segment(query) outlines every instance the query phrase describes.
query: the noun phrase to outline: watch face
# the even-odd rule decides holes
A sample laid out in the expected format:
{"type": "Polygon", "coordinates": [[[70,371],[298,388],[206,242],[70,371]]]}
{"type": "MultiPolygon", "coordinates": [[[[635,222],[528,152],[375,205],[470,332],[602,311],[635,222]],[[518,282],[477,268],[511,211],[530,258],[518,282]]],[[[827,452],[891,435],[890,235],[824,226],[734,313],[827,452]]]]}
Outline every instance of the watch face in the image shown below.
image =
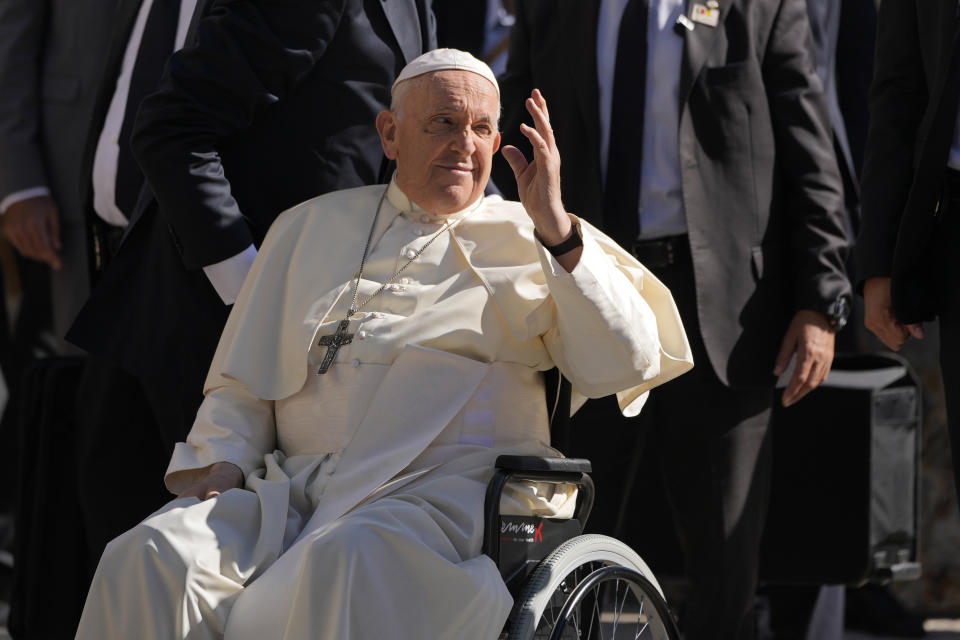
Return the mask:
{"type": "Polygon", "coordinates": [[[847,296],[841,296],[828,306],[827,314],[831,327],[837,332],[845,326],[850,312],[850,304],[847,296]]]}

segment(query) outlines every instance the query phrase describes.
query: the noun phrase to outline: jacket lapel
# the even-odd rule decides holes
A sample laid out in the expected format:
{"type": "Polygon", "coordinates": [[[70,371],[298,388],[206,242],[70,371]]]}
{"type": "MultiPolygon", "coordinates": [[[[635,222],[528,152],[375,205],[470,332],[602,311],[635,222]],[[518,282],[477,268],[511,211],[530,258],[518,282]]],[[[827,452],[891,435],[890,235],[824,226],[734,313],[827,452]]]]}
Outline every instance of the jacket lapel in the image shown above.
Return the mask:
{"type": "Polygon", "coordinates": [[[423,49],[423,43],[421,39],[420,28],[421,24],[415,0],[383,0],[379,3],[382,7],[388,23],[398,43],[406,61],[408,63],[420,55],[423,49]]]}
{"type": "MultiPolygon", "coordinates": [[[[719,22],[715,28],[704,24],[696,23],[692,31],[687,31],[684,36],[685,41],[679,86],[680,107],[686,104],[695,81],[706,62],[718,35],[722,30],[729,11],[735,0],[718,0],[719,22]]],[[[705,4],[705,0],[687,0],[687,16],[689,17],[691,9],[695,3],[705,4]]]]}

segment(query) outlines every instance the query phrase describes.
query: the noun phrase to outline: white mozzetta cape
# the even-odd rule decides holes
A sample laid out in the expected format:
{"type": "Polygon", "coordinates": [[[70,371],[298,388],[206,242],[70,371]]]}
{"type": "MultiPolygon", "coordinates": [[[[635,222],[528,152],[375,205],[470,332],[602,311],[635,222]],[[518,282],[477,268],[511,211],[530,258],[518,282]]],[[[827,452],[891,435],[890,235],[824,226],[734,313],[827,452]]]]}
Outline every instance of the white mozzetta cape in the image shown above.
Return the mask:
{"type": "MultiPolygon", "coordinates": [[[[385,187],[373,186],[335,192],[310,200],[282,214],[271,228],[226,325],[205,386],[205,391],[238,380],[259,398],[279,400],[300,390],[306,378],[305,357],[316,344],[321,323],[341,295],[350,295],[350,281],[357,271],[371,221],[385,187]]],[[[544,272],[562,271],[533,237],[533,224],[519,203],[486,198],[468,220],[453,229],[457,246],[497,306],[505,324],[517,340],[537,339],[535,316],[543,305],[552,305],[544,272]]],[[[638,342],[647,351],[651,341],[659,339],[660,360],[636,370],[603,376],[605,383],[574,379],[576,389],[590,398],[618,393],[624,411],[644,392],[690,369],[693,363],[681,321],[669,291],[638,261],[586,221],[581,222],[587,250],[578,269],[586,279],[609,280],[604,271],[614,267],[635,290],[655,314],[657,335],[643,335],[644,327],[617,326],[622,317],[603,317],[597,333],[620,332],[625,347],[638,342]],[[596,260],[599,248],[608,260],[596,260]]],[[[393,182],[373,237],[375,244],[407,200],[393,182]]],[[[624,301],[611,298],[605,311],[615,311],[624,301]]]]}

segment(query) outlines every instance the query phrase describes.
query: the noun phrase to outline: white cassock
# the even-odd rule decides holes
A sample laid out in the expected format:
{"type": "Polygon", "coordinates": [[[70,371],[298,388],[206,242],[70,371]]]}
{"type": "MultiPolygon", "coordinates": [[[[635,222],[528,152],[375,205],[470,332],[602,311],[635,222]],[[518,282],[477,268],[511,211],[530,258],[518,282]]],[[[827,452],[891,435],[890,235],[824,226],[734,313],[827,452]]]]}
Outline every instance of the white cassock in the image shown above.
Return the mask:
{"type": "MultiPolygon", "coordinates": [[[[206,501],[177,499],[107,546],[91,587],[77,637],[87,639],[264,638],[497,638],[512,604],[493,561],[481,554],[484,491],[499,454],[559,455],[549,447],[548,412],[540,372],[557,365],[581,395],[596,397],[617,393],[624,413],[637,413],[648,390],[692,367],[689,347],[669,291],[636,261],[588,223],[582,223],[584,249],[579,265],[569,274],[534,240],[532,224],[521,205],[487,197],[453,216],[434,216],[417,209],[393,182],[384,197],[383,185],[325,194],[285,212],[271,228],[224,331],[206,383],[206,396],[186,443],[178,443],[166,476],[167,487],[179,493],[215,461],[231,461],[245,472],[246,486],[206,501]],[[362,303],[449,220],[454,220],[398,278],[350,319],[351,343],[341,348],[327,374],[314,375],[325,353],[318,339],[334,332],[353,299],[353,283],[378,204],[381,208],[358,293],[362,303]]],[[[569,496],[540,489],[510,493],[506,510],[550,514],[570,508],[569,496]]]]}

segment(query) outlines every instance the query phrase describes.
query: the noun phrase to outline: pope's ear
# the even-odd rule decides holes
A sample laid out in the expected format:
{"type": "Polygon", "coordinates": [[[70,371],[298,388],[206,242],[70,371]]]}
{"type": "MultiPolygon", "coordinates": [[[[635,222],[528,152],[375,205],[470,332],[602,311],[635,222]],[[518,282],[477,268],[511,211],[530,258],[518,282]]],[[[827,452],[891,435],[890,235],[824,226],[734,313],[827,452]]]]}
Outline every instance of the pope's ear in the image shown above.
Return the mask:
{"type": "Polygon", "coordinates": [[[384,154],[389,160],[397,160],[397,119],[395,114],[388,110],[383,110],[376,116],[376,126],[380,139],[384,154]]]}

